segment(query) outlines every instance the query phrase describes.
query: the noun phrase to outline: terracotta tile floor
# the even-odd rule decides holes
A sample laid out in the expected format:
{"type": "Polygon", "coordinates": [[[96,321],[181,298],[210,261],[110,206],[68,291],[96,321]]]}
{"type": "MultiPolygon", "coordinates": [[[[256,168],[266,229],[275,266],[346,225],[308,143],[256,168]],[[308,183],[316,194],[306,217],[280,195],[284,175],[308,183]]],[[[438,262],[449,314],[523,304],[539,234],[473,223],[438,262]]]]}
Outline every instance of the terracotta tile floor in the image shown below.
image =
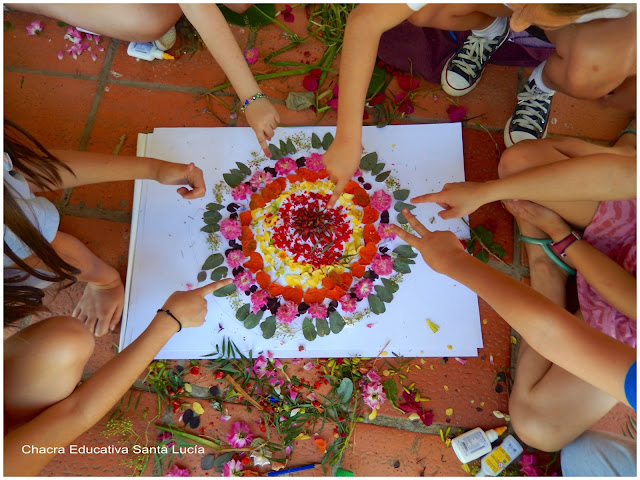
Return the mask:
{"type": "MultiPolygon", "coordinates": [[[[64,30],[54,20],[43,18],[44,30],[40,36],[28,37],[24,27],[38,17],[19,13],[5,13],[4,20],[13,26],[4,31],[4,115],[26,128],[50,148],[77,149],[111,154],[123,135],[127,135],[120,154],[135,155],[136,135],[160,127],[234,126],[227,108],[215,100],[208,105],[198,93],[223,82],[225,77],[208,52],[200,51],[192,57],[178,53],[175,62],[144,62],[126,56],[126,42],[102,38],[104,49],[93,62],[86,52],[77,61],[67,56],[60,61],[55,54],[64,47],[64,30]]],[[[497,388],[496,373],[512,366],[510,328],[484,301],[480,301],[484,348],[463,366],[453,359],[427,359],[421,370],[413,369],[408,378],[424,396],[430,396],[435,425],[427,433],[386,404],[373,424],[357,424],[352,447],[347,449],[342,466],[360,476],[456,476],[464,474],[451,449],[444,446],[438,433],[441,427],[490,428],[505,424],[491,413],[495,410],[508,411],[507,388],[497,388]],[[451,416],[444,411],[453,408],[451,416]]],[[[79,238],[101,258],[118,269],[124,278],[126,272],[133,182],[116,182],[49,194],[64,214],[60,229],[79,238]]],[[[466,124],[463,133],[466,179],[479,182],[497,178],[498,150],[504,151],[502,129],[515,103],[519,77],[529,74],[514,68],[489,65],[480,86],[458,101],[472,116],[482,115],[482,122],[492,133],[466,124]]],[[[612,141],[630,120],[627,113],[604,108],[594,101],[581,101],[557,94],[553,104],[550,134],[589,137],[604,141],[612,141]]],[[[526,282],[527,269],[521,260],[520,249],[514,242],[514,221],[498,204],[486,205],[470,217],[472,225],[486,224],[507,252],[505,271],[526,282]]],[[[51,462],[41,475],[126,475],[133,470],[124,463],[133,459],[113,454],[96,457],[64,455],[51,462]]],[[[283,106],[288,90],[301,90],[301,77],[264,82],[263,89],[276,103],[284,125],[308,125],[316,121],[312,111],[292,112],[283,106]]],[[[440,91],[436,102],[432,94],[422,96],[415,115],[406,122],[447,122],[448,98],[440,91]]],[[[135,415],[131,415],[135,430],[155,439],[155,395],[143,393],[135,415]]],[[[263,56],[287,44],[281,30],[272,25],[258,31],[256,46],[263,56]]],[[[98,340],[95,355],[87,366],[86,375],[94,372],[113,355],[112,346],[119,339],[115,333],[98,340]]],[[[70,313],[84,286],[77,285],[54,297],[47,296],[55,313],[70,313]]],[[[293,465],[318,462],[321,458],[312,441],[296,441],[293,465]]],[[[75,442],[101,446],[112,442],[103,435],[106,418],[75,442]]],[[[287,60],[300,60],[303,48],[312,64],[321,55],[320,45],[310,42],[287,53],[287,60]]],[[[627,409],[617,407],[599,426],[617,432],[626,421],[627,409]]],[[[191,469],[193,475],[216,475],[213,470],[201,471],[199,455],[186,455],[177,462],[191,469]]],[[[207,435],[214,436],[225,433],[227,428],[209,408],[207,435]]],[[[257,434],[254,421],[259,417],[235,405],[229,405],[232,417],[248,420],[257,434]]],[[[299,7],[292,30],[304,33],[303,10],[299,7]]],[[[247,28],[232,28],[241,46],[245,45],[249,36],[247,28]]],[[[203,374],[191,382],[207,387],[214,383],[211,377],[203,374]]],[[[323,125],[335,125],[336,115],[332,111],[319,122],[323,125]]],[[[271,71],[261,60],[252,67],[255,74],[271,71]]],[[[297,475],[324,475],[320,468],[297,475]]],[[[321,434],[331,443],[332,427],[321,434]]],[[[150,475],[154,470],[150,461],[144,473],[150,475]]],[[[243,116],[236,125],[247,126],[243,116]]],[[[230,106],[232,97],[221,97],[230,106]]],[[[423,81],[421,86],[438,87],[423,81]]]]}

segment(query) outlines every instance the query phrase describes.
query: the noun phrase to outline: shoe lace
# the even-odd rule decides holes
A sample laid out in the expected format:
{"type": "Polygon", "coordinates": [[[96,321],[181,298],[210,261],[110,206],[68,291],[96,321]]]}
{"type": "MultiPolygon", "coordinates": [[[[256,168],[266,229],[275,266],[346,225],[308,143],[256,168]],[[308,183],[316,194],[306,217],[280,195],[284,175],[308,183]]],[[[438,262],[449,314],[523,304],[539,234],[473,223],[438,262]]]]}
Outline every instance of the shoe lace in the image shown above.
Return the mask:
{"type": "Polygon", "coordinates": [[[451,62],[459,67],[466,75],[471,75],[474,79],[477,75],[478,71],[482,69],[482,65],[487,61],[487,54],[491,53],[499,43],[501,39],[491,39],[470,35],[463,46],[463,50],[451,62]]]}
{"type": "Polygon", "coordinates": [[[513,123],[521,127],[535,130],[542,132],[544,127],[546,115],[550,106],[550,99],[551,95],[546,93],[535,87],[527,84],[522,92],[517,95],[518,105],[515,116],[519,118],[514,118],[513,123]]]}

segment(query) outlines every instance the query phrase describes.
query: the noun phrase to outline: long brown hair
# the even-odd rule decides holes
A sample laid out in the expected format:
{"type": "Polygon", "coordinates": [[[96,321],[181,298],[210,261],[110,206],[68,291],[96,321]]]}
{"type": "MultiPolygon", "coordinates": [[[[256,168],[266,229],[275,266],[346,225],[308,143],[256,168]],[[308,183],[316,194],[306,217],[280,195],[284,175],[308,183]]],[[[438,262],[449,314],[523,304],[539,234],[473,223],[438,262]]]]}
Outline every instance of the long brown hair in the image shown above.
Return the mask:
{"type": "MultiPolygon", "coordinates": [[[[4,269],[4,323],[8,324],[36,311],[45,309],[42,304],[43,291],[35,287],[18,285],[31,276],[51,282],[70,282],[66,286],[76,281],[76,276],[80,270],[64,261],[27,217],[15,198],[20,195],[4,181],[4,226],[12,231],[47,267],[50,272],[39,271],[25,263],[9,246],[5,240],[3,247],[5,255],[19,268],[4,269]]],[[[63,168],[73,173],[69,167],[60,161],[26,131],[14,123],[5,119],[4,132],[4,151],[9,154],[15,169],[24,175],[27,180],[43,190],[53,190],[59,188],[61,179],[58,169],[63,168]]]]}

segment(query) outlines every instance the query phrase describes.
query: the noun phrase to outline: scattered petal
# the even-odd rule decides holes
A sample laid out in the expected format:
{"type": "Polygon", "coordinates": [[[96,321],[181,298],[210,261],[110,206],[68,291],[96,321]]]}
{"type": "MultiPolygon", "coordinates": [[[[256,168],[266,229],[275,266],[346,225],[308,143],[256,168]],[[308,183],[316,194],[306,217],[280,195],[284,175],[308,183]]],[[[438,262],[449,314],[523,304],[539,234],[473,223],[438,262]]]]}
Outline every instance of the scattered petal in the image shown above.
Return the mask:
{"type": "Polygon", "coordinates": [[[414,412],[409,415],[408,419],[412,421],[421,419],[420,418],[420,416],[416,413],[414,412]]]}
{"type": "Polygon", "coordinates": [[[459,357],[455,357],[455,361],[456,360],[463,365],[465,365],[467,362],[468,361],[459,357]]]}
{"type": "Polygon", "coordinates": [[[61,51],[60,50],[57,54],[58,59],[61,60],[63,59],[64,55],[65,54],[61,51]]]}
{"type": "Polygon", "coordinates": [[[517,345],[517,340],[515,336],[511,335],[510,338],[511,343],[515,345],[516,343],[517,345]]]}
{"type": "Polygon", "coordinates": [[[446,415],[450,416],[451,415],[453,414],[453,409],[451,408],[447,408],[445,411],[446,415]]]}
{"type": "Polygon", "coordinates": [[[326,441],[320,438],[316,438],[315,437],[314,442],[319,452],[319,453],[324,454],[326,451],[327,444],[326,441]]]}
{"type": "Polygon", "coordinates": [[[440,327],[436,324],[431,321],[430,319],[426,319],[426,321],[429,327],[432,331],[433,333],[437,333],[440,327]]]}
{"type": "Polygon", "coordinates": [[[377,416],[377,409],[375,409],[368,415],[369,420],[374,420],[377,416]]]}
{"type": "Polygon", "coordinates": [[[192,408],[196,414],[201,415],[204,413],[204,409],[199,402],[195,402],[192,404],[192,408]]]}

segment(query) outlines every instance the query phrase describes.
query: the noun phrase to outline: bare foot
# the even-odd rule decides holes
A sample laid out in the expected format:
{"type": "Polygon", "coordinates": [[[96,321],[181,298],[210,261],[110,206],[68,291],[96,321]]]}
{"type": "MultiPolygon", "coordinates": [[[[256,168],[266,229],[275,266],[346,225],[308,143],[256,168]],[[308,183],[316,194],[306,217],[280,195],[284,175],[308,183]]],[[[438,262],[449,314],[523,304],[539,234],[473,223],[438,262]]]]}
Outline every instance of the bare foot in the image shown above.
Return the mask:
{"type": "Polygon", "coordinates": [[[119,275],[116,280],[108,284],[100,285],[93,283],[88,283],[82,297],[73,311],[72,315],[84,322],[88,329],[98,337],[106,334],[109,330],[113,331],[121,319],[124,301],[124,287],[119,275]]]}
{"type": "Polygon", "coordinates": [[[554,241],[561,240],[571,233],[571,228],[563,218],[551,210],[538,204],[529,201],[519,200],[509,200],[505,202],[505,206],[510,213],[519,219],[536,227],[542,231],[554,241]]]}

